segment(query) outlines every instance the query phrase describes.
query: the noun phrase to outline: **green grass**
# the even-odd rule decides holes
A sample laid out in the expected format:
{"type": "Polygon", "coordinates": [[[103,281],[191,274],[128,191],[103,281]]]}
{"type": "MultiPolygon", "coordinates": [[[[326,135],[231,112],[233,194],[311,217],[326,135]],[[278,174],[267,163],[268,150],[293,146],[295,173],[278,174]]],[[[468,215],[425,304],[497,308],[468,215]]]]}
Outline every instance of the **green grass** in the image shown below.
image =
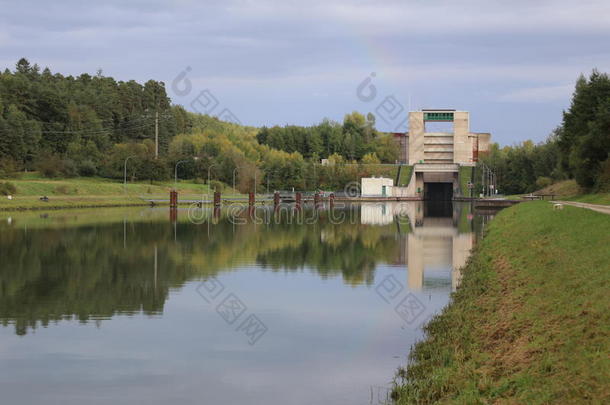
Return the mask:
{"type": "Polygon", "coordinates": [[[610,205],[610,193],[601,193],[597,194],[584,194],[576,196],[572,196],[567,198],[561,198],[565,200],[585,203],[605,205],[610,205]]]}
{"type": "Polygon", "coordinates": [[[468,188],[468,183],[472,181],[472,167],[466,166],[459,166],[459,174],[460,192],[462,196],[466,197],[470,197],[470,191],[468,188]]]}
{"type": "MultiPolygon", "coordinates": [[[[16,179],[0,180],[0,182],[7,181],[15,185],[17,190],[11,201],[4,196],[0,196],[0,210],[10,210],[51,208],[63,208],[140,205],[147,204],[143,199],[169,199],[169,192],[175,186],[173,181],[163,182],[140,182],[128,183],[125,188],[123,182],[109,179],[93,177],[81,177],[62,179],[50,179],[42,177],[35,173],[27,173],[16,179]],[[43,202],[38,199],[42,196],[49,196],[49,202],[43,202]]],[[[209,192],[207,185],[197,184],[192,181],[179,181],[177,187],[180,199],[200,199],[209,192]]],[[[223,191],[223,196],[239,195],[233,189],[229,188],[223,191]]]]}
{"type": "Polygon", "coordinates": [[[426,340],[415,345],[410,355],[411,363],[398,371],[396,394],[399,398],[398,403],[522,404],[610,403],[610,312],[608,308],[608,291],[610,284],[610,216],[579,208],[565,206],[563,210],[555,211],[549,202],[536,201],[519,204],[503,211],[492,221],[485,236],[463,271],[462,285],[452,297],[450,305],[426,326],[426,340]]]}
{"type": "MultiPolygon", "coordinates": [[[[18,179],[6,180],[14,184],[17,188],[17,196],[90,195],[124,195],[125,189],[122,181],[95,177],[81,177],[62,179],[50,179],[41,177],[35,174],[30,173],[18,179]]],[[[153,194],[164,194],[174,187],[174,182],[136,182],[137,183],[128,182],[126,189],[128,195],[153,194]]],[[[196,193],[207,192],[207,185],[196,184],[192,182],[179,182],[178,187],[179,191],[190,193],[196,193]]]]}
{"type": "Polygon", "coordinates": [[[409,185],[411,178],[413,170],[413,166],[407,165],[402,165],[401,171],[400,173],[400,177],[398,181],[397,186],[403,187],[407,187],[409,185]]]}
{"type": "MultiPolygon", "coordinates": [[[[595,204],[606,205],[610,205],[610,193],[592,193],[588,194],[583,192],[582,188],[573,180],[566,180],[557,182],[540,190],[534,192],[531,194],[553,194],[555,200],[563,200],[595,204]]],[[[508,199],[515,199],[519,200],[523,194],[507,196],[504,197],[508,199]]]]}
{"type": "Polygon", "coordinates": [[[573,180],[566,180],[557,182],[537,191],[533,194],[552,194],[559,197],[563,197],[574,196],[582,194],[582,190],[580,186],[573,180]]]}

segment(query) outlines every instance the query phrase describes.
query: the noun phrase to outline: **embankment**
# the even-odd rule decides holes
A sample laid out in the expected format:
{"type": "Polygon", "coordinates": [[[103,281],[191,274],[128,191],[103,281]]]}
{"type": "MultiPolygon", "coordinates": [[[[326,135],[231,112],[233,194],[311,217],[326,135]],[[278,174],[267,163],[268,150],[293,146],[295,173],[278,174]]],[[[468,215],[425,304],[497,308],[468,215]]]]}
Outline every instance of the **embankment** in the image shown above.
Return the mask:
{"type": "Polygon", "coordinates": [[[550,203],[539,201],[520,204],[500,212],[490,225],[486,234],[463,271],[462,285],[452,297],[451,304],[427,325],[425,340],[417,344],[411,352],[409,365],[397,372],[395,394],[400,404],[423,403],[503,403],[545,404],[550,403],[610,403],[610,317],[608,292],[610,285],[610,216],[584,209],[567,206],[562,210],[554,210],[550,203]]]}

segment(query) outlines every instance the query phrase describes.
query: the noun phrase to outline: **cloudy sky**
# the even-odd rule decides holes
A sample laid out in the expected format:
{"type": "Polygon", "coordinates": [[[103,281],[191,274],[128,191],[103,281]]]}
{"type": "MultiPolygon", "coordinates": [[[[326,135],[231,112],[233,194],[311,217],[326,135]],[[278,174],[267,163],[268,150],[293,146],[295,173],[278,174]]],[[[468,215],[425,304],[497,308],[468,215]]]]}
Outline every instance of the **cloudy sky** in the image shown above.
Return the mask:
{"type": "Polygon", "coordinates": [[[345,113],[355,110],[376,113],[379,130],[399,129],[405,111],[423,108],[452,108],[471,111],[471,131],[492,132],[494,139],[504,145],[530,139],[541,141],[560,123],[562,110],[567,107],[577,75],[593,70],[610,71],[610,2],[606,0],[510,1],[469,0],[455,1],[421,0],[386,1],[374,0],[312,0],[308,1],[186,0],[15,1],[0,0],[0,67],[12,68],[20,56],[64,74],[95,73],[98,69],[118,79],[144,81],[151,78],[164,81],[174,102],[193,110],[215,114],[230,112],[242,123],[253,125],[313,124],[326,117],[340,121],[345,113]]]}

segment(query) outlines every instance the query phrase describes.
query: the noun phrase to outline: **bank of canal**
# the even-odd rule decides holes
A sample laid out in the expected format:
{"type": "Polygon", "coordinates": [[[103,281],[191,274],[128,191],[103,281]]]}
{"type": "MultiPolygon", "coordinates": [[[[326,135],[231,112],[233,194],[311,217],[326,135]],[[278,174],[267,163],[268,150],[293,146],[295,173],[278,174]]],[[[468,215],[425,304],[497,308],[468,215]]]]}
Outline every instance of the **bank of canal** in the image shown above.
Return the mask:
{"type": "Polygon", "coordinates": [[[396,394],[399,404],[424,403],[526,403],[530,404],[555,403],[610,403],[610,397],[610,320],[608,292],[610,281],[610,216],[585,209],[567,206],[562,210],[554,210],[551,203],[539,201],[520,204],[503,211],[492,221],[482,242],[478,245],[464,270],[461,287],[453,295],[450,305],[427,325],[427,338],[413,347],[408,367],[398,370],[396,394]]]}

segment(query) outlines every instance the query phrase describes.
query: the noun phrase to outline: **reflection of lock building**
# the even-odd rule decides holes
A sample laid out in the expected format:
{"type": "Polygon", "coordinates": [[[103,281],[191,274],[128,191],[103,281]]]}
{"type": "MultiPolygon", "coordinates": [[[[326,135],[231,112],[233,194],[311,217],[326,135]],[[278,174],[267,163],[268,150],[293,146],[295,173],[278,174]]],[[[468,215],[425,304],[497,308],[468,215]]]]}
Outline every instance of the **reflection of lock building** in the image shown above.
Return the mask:
{"type": "Polygon", "coordinates": [[[408,270],[407,281],[410,290],[421,290],[428,284],[433,285],[437,283],[434,278],[435,275],[444,275],[450,269],[451,278],[450,282],[453,289],[458,286],[461,276],[459,270],[465,265],[474,241],[474,232],[460,232],[458,225],[460,219],[466,215],[468,207],[447,203],[435,204],[418,201],[399,203],[362,203],[361,208],[361,224],[385,225],[395,222],[398,226],[401,239],[399,264],[405,264],[408,270]]]}
{"type": "Polygon", "coordinates": [[[459,166],[474,166],[478,160],[479,153],[488,152],[491,135],[487,133],[480,133],[470,132],[469,112],[452,110],[437,109],[425,110],[409,112],[409,131],[405,133],[395,133],[394,135],[400,150],[400,163],[414,166],[407,192],[407,196],[420,196],[432,200],[450,200],[455,190],[459,190],[459,166]],[[447,132],[437,132],[427,131],[426,127],[427,123],[446,123],[452,125],[452,130],[447,132]]]}
{"type": "Polygon", "coordinates": [[[460,233],[457,224],[462,213],[460,209],[454,209],[450,204],[439,207],[426,207],[420,211],[418,216],[415,216],[414,226],[405,239],[406,263],[408,271],[407,281],[410,290],[420,290],[427,284],[425,274],[427,270],[434,275],[437,271],[451,269],[451,285],[454,290],[459,284],[461,277],[460,270],[465,264],[473,246],[474,236],[473,232],[460,233]]]}
{"type": "Polygon", "coordinates": [[[452,218],[425,218],[421,227],[416,227],[406,238],[406,242],[408,277],[408,285],[411,290],[420,290],[424,285],[424,279],[425,271],[446,268],[451,268],[451,283],[453,290],[457,287],[461,278],[460,269],[466,262],[473,244],[473,233],[459,233],[457,228],[453,226],[452,218]]]}

